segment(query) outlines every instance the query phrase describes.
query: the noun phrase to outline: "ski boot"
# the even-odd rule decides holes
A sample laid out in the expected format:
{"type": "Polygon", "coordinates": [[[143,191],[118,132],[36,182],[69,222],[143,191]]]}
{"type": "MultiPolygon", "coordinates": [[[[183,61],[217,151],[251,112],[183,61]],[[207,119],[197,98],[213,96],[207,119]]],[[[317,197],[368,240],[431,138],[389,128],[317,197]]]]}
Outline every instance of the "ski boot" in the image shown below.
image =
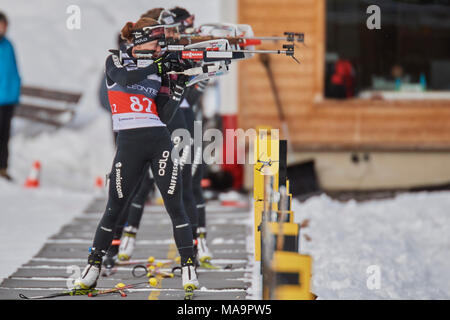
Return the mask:
{"type": "Polygon", "coordinates": [[[197,246],[198,248],[198,259],[200,263],[200,265],[204,263],[210,263],[212,258],[212,254],[207,246],[206,235],[206,228],[198,228],[197,246]]]}
{"type": "Polygon", "coordinates": [[[191,299],[193,295],[194,290],[198,288],[199,284],[194,263],[191,258],[189,258],[186,263],[182,263],[181,266],[182,278],[182,282],[185,293],[185,299],[191,299]]]}
{"type": "Polygon", "coordinates": [[[124,228],[124,234],[122,237],[121,242],[119,247],[118,258],[121,261],[126,261],[130,260],[131,257],[135,247],[137,228],[130,226],[128,226],[124,228]]]}
{"type": "Polygon", "coordinates": [[[103,256],[105,255],[105,251],[102,250],[100,251],[93,248],[88,258],[88,263],[84,270],[79,278],[74,281],[74,289],[92,289],[96,287],[98,278],[99,278],[101,270],[102,260],[103,256]]]}
{"type": "Polygon", "coordinates": [[[104,268],[101,275],[106,277],[112,275],[115,271],[114,267],[117,259],[117,255],[119,248],[119,244],[115,243],[114,242],[118,240],[113,240],[113,243],[110,247],[109,248],[104,258],[103,259],[103,264],[104,268]]]}

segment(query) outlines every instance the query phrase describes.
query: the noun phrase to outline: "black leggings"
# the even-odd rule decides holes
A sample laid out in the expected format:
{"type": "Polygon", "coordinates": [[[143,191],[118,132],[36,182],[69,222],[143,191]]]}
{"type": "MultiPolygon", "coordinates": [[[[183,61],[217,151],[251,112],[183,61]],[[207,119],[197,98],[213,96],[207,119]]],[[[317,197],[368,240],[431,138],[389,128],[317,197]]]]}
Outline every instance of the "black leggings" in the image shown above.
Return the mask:
{"type": "Polygon", "coordinates": [[[182,180],[179,166],[173,163],[171,157],[172,144],[167,127],[149,127],[143,128],[119,131],[117,142],[117,149],[110,175],[109,192],[106,210],[96,230],[93,246],[96,250],[106,251],[110,245],[121,214],[146,172],[151,168],[156,183],[161,193],[167,211],[172,221],[174,237],[182,262],[193,256],[193,239],[190,223],[182,202],[182,180]]]}
{"type": "MultiPolygon", "coordinates": [[[[196,206],[196,203],[193,191],[192,178],[192,153],[191,149],[192,147],[193,135],[189,132],[191,136],[191,139],[186,146],[185,145],[180,155],[181,159],[185,159],[182,162],[183,195],[183,202],[185,206],[187,214],[191,220],[193,234],[195,238],[197,233],[198,219],[198,214],[196,206]]],[[[184,108],[179,108],[172,120],[168,125],[168,128],[172,135],[173,142],[176,143],[179,136],[174,136],[173,134],[176,129],[188,129],[188,125],[183,112],[184,108]]]]}
{"type": "MultiPolygon", "coordinates": [[[[145,201],[154,184],[154,180],[147,171],[141,180],[139,185],[134,193],[130,202],[125,208],[118,223],[114,237],[116,239],[120,239],[125,225],[129,225],[138,228],[141,220],[145,204],[145,201]]],[[[195,198],[193,192],[191,171],[192,171],[190,163],[185,163],[181,162],[180,170],[182,174],[182,196],[183,202],[186,212],[191,224],[193,237],[196,237],[198,222],[198,216],[195,198]]],[[[168,129],[171,133],[177,129],[187,127],[184,115],[180,108],[175,114],[168,126],[168,129]]],[[[191,149],[188,147],[183,149],[183,153],[180,152],[180,160],[191,157],[191,149]]],[[[175,136],[173,140],[178,140],[175,136]]]]}
{"type": "MultiPolygon", "coordinates": [[[[140,223],[144,209],[145,202],[148,195],[154,187],[154,180],[149,171],[144,175],[144,176],[139,187],[138,188],[135,193],[130,204],[125,208],[128,208],[128,212],[124,212],[124,220],[128,219],[127,224],[134,227],[139,228],[140,223]]],[[[120,239],[122,232],[120,232],[117,236],[118,239],[120,239]]]]}
{"type": "MultiPolygon", "coordinates": [[[[198,217],[198,227],[205,228],[206,226],[206,220],[205,201],[203,195],[203,189],[201,186],[201,181],[203,178],[204,169],[203,156],[203,151],[201,143],[198,147],[193,144],[192,147],[191,152],[193,156],[192,165],[192,187],[197,209],[198,217]]],[[[192,137],[194,137],[194,128],[195,116],[193,111],[191,107],[189,108],[182,108],[184,115],[186,121],[187,127],[192,137]]]]}
{"type": "Polygon", "coordinates": [[[0,169],[6,169],[8,164],[8,155],[9,157],[8,145],[10,137],[11,121],[13,116],[14,108],[12,104],[7,106],[0,106],[0,169]]]}

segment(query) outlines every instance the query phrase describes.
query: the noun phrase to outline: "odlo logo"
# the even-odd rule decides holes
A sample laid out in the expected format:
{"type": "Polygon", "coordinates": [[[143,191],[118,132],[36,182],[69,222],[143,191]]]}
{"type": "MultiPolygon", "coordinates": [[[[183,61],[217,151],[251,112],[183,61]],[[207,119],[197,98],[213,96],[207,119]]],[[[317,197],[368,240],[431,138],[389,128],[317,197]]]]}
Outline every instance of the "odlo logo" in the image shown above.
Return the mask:
{"type": "Polygon", "coordinates": [[[170,154],[169,151],[164,151],[162,155],[162,159],[159,160],[159,168],[158,173],[160,176],[164,176],[165,174],[165,169],[167,165],[167,160],[170,154]]]}
{"type": "Polygon", "coordinates": [[[118,196],[118,198],[123,198],[123,194],[121,182],[122,179],[121,174],[121,170],[122,164],[123,163],[119,162],[115,164],[116,172],[116,177],[115,181],[116,189],[118,196]]]}

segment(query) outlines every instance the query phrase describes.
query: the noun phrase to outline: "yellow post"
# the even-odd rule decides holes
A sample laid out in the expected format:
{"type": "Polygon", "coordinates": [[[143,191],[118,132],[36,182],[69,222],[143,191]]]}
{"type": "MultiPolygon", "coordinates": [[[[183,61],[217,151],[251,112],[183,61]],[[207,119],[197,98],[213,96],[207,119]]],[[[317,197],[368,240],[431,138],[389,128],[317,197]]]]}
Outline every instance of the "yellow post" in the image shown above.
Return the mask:
{"type": "MultiPolygon", "coordinates": [[[[254,155],[255,162],[254,169],[254,188],[253,193],[255,204],[255,210],[254,214],[255,222],[255,228],[254,232],[255,238],[255,261],[261,261],[261,234],[260,229],[262,218],[262,212],[264,208],[264,201],[269,200],[264,198],[264,175],[274,175],[274,181],[273,186],[274,190],[278,190],[279,153],[279,130],[266,127],[259,127],[254,150],[255,154],[254,155]]],[[[277,210],[277,205],[271,209],[277,210]]]]}
{"type": "Polygon", "coordinates": [[[293,274],[298,275],[298,283],[288,283],[276,285],[274,298],[278,300],[310,300],[314,299],[314,295],[310,291],[311,270],[312,264],[312,258],[307,255],[301,255],[295,252],[277,251],[274,254],[272,265],[272,269],[275,274],[279,273],[284,274],[293,274]]]}
{"type": "Polygon", "coordinates": [[[290,191],[290,183],[288,178],[286,181],[286,188],[288,195],[289,199],[288,203],[289,203],[288,207],[289,215],[289,222],[293,223],[294,221],[294,214],[292,210],[292,193],[288,192],[290,191]]]}

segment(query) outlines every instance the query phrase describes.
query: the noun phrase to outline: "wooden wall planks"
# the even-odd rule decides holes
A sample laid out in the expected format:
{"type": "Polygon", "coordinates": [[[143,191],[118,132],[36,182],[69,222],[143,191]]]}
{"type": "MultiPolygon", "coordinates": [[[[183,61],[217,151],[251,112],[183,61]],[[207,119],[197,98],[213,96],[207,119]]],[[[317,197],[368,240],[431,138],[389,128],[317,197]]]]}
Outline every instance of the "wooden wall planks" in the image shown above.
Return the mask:
{"type": "MultiPolygon", "coordinates": [[[[278,35],[286,31],[304,32],[306,46],[299,45],[296,49],[296,55],[301,61],[301,65],[297,65],[292,59],[282,56],[271,56],[274,76],[289,127],[290,135],[293,145],[300,149],[333,150],[359,148],[411,150],[450,150],[450,100],[430,101],[387,101],[354,99],[342,101],[322,99],[324,86],[325,22],[325,0],[239,0],[239,22],[252,25],[255,34],[262,36],[278,35]]],[[[239,126],[245,129],[252,128],[262,125],[269,125],[275,128],[281,127],[275,102],[266,72],[256,55],[255,58],[239,63],[239,126]]],[[[266,43],[262,47],[266,49],[281,47],[281,44],[266,43]]]]}

